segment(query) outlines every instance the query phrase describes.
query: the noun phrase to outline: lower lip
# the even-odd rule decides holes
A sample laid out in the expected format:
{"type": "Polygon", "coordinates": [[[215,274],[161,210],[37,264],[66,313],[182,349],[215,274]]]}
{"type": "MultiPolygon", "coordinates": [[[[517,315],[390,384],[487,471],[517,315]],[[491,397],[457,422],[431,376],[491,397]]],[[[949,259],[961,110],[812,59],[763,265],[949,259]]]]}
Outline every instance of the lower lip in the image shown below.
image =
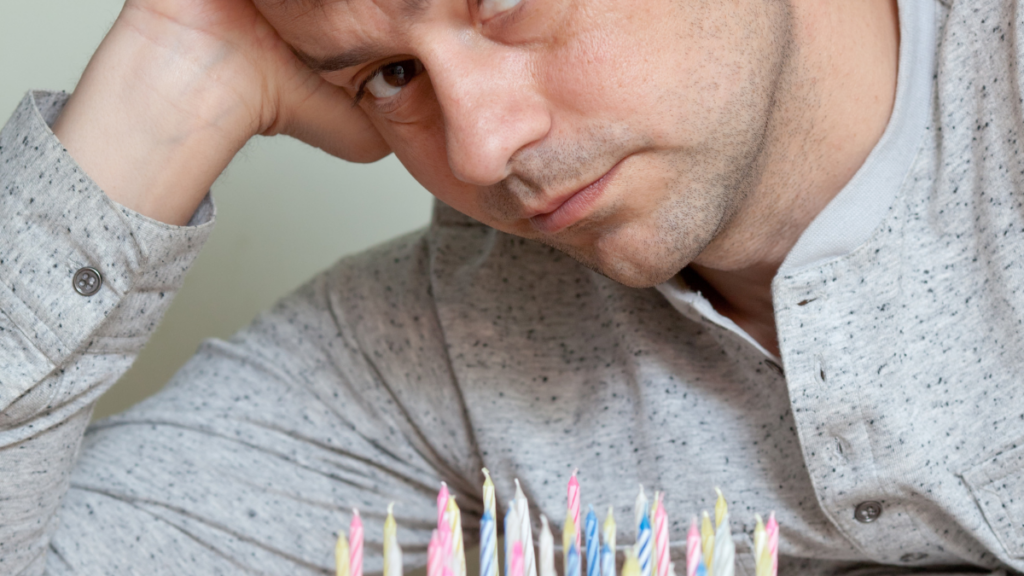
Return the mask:
{"type": "Polygon", "coordinates": [[[554,211],[532,217],[530,221],[534,228],[543,233],[552,234],[560,231],[583,219],[591,210],[602,194],[621,164],[621,162],[614,166],[600,178],[570,197],[554,211]]]}

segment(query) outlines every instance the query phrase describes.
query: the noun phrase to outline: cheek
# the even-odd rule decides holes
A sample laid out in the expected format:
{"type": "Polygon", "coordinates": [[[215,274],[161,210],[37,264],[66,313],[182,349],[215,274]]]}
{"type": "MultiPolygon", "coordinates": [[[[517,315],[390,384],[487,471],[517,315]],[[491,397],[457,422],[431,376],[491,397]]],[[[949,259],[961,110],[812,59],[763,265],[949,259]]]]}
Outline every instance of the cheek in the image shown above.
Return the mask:
{"type": "Polygon", "coordinates": [[[445,144],[444,121],[435,102],[432,110],[427,109],[418,114],[416,121],[399,123],[375,117],[373,121],[395,155],[415,179],[433,195],[444,203],[461,212],[484,222],[485,215],[478,207],[479,194],[476,187],[465,183],[455,178],[450,169],[445,144]]]}

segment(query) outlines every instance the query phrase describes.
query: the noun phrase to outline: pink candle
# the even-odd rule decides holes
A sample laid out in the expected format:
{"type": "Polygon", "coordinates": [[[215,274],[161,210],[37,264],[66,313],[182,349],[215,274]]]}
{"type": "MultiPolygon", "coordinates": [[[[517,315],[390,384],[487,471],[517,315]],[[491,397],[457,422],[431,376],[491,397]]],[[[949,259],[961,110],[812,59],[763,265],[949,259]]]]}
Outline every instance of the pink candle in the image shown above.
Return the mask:
{"type": "Polygon", "coordinates": [[[438,525],[439,530],[443,523],[445,512],[447,509],[449,497],[449,492],[446,483],[442,481],[441,488],[437,497],[438,525]]]}
{"type": "Polygon", "coordinates": [[[765,528],[766,534],[766,548],[768,549],[771,560],[769,574],[772,576],[777,576],[778,568],[778,550],[779,526],[775,517],[774,512],[772,512],[767,523],[765,528]]]}
{"type": "Polygon", "coordinates": [[[701,550],[702,548],[700,530],[699,532],[697,518],[693,516],[687,537],[687,555],[686,572],[687,576],[696,576],[699,565],[701,561],[701,550]]]}
{"type": "Polygon", "coordinates": [[[509,576],[523,576],[524,566],[523,547],[521,542],[517,541],[513,543],[509,570],[510,572],[509,576]]]}
{"type": "Polygon", "coordinates": [[[667,514],[663,504],[663,494],[657,499],[654,520],[654,536],[657,576],[669,576],[670,567],[667,514]]]}
{"type": "Polygon", "coordinates": [[[580,505],[580,486],[577,477],[578,470],[574,470],[568,485],[568,509],[576,528],[575,539],[577,550],[580,550],[581,542],[580,505]]]}
{"type": "Polygon", "coordinates": [[[428,547],[428,555],[427,576],[443,576],[443,552],[441,546],[440,536],[437,530],[433,530],[431,538],[428,547]]]}
{"type": "Polygon", "coordinates": [[[363,529],[363,525],[357,509],[353,509],[353,516],[350,526],[350,576],[362,576],[363,572],[363,544],[364,540],[363,529]]]}

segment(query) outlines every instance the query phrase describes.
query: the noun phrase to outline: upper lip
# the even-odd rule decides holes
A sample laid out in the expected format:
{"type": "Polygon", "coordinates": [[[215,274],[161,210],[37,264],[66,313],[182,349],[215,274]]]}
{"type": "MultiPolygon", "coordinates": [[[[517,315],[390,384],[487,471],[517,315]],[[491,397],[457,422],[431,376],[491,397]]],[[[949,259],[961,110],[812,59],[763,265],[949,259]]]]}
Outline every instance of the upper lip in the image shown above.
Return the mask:
{"type": "Polygon", "coordinates": [[[529,219],[534,217],[553,213],[572,197],[598,182],[614,169],[620,162],[615,164],[596,178],[584,185],[577,188],[556,194],[541,207],[535,208],[526,207],[524,214],[525,219],[529,219]]]}

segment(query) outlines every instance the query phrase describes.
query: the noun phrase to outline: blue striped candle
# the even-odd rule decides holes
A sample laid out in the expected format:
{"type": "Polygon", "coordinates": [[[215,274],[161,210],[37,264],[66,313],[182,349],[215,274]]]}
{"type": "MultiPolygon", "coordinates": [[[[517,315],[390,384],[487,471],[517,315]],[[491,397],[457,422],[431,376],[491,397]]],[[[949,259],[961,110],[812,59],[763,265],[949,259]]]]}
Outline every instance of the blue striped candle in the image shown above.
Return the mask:
{"type": "Polygon", "coordinates": [[[600,546],[598,526],[598,520],[595,512],[592,506],[589,506],[585,521],[586,552],[587,562],[587,576],[601,576],[599,556],[600,550],[600,546]]]}
{"type": "Polygon", "coordinates": [[[601,566],[601,576],[616,576],[616,564],[615,551],[607,544],[603,544],[601,550],[600,558],[601,566]]]}
{"type": "Polygon", "coordinates": [[[637,544],[637,553],[641,576],[652,576],[652,531],[648,515],[644,514],[640,520],[637,544]]]}
{"type": "Polygon", "coordinates": [[[483,514],[481,521],[480,534],[480,572],[481,576],[498,576],[497,571],[496,544],[496,522],[493,514],[489,510],[483,514]]]}
{"type": "Polygon", "coordinates": [[[575,543],[572,543],[567,554],[566,571],[566,576],[581,576],[580,555],[575,543]]]}

